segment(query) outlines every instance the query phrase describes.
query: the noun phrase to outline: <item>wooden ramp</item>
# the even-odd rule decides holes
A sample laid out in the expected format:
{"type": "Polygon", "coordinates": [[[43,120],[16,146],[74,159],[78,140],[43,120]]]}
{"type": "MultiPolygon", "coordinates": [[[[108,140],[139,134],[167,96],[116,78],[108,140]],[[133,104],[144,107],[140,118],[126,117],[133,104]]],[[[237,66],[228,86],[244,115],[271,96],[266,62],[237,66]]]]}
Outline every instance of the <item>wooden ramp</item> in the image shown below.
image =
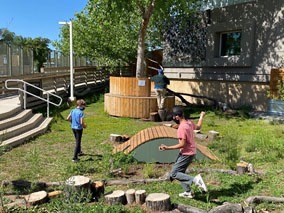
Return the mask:
{"type": "MultiPolygon", "coordinates": [[[[115,147],[114,152],[123,152],[127,154],[133,152],[134,158],[141,162],[149,162],[170,163],[175,162],[176,158],[178,154],[179,150],[174,150],[160,151],[158,148],[160,144],[171,145],[178,143],[177,134],[177,130],[173,128],[161,125],[162,126],[156,126],[144,129],[136,134],[127,141],[126,142],[115,147]]],[[[199,160],[219,160],[206,146],[196,143],[197,147],[197,153],[196,158],[199,160]]]]}

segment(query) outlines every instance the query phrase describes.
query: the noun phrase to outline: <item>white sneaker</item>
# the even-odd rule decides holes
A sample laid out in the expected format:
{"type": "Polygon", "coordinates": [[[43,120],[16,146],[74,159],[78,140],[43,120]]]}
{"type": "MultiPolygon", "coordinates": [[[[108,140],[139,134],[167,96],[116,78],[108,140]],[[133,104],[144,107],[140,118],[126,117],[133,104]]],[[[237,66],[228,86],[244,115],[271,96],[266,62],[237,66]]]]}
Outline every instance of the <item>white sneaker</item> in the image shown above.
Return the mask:
{"type": "Polygon", "coordinates": [[[193,194],[192,196],[191,192],[182,192],[184,193],[180,193],[179,196],[182,197],[187,198],[191,198],[189,199],[193,198],[193,194]]]}
{"type": "Polygon", "coordinates": [[[196,176],[195,177],[193,181],[195,184],[205,192],[209,191],[208,190],[200,174],[199,174],[196,176]]]}

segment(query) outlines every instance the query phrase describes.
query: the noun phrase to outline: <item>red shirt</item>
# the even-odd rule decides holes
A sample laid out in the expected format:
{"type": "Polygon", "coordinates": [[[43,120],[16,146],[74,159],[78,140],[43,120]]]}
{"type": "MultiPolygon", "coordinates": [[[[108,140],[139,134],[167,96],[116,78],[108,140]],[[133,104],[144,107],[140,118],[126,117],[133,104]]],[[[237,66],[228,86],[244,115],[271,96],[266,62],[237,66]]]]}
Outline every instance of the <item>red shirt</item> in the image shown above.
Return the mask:
{"type": "Polygon", "coordinates": [[[186,122],[181,122],[177,131],[177,135],[178,139],[185,139],[185,145],[184,147],[180,149],[181,154],[186,155],[192,155],[196,154],[196,146],[194,138],[194,130],[196,129],[196,125],[191,121],[189,120],[184,121],[186,122]]]}

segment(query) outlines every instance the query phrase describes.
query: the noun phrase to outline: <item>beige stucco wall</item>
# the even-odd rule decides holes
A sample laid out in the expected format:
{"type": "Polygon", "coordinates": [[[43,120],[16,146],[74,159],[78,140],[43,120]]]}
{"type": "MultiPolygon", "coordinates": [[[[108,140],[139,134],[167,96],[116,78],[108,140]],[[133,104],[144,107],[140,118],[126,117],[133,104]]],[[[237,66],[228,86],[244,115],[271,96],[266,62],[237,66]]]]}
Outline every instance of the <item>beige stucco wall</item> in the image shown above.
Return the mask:
{"type": "MultiPolygon", "coordinates": [[[[252,106],[254,110],[261,111],[266,111],[267,107],[267,101],[266,92],[269,87],[267,84],[262,84],[243,82],[231,82],[209,81],[197,81],[189,80],[191,81],[177,80],[172,80],[168,88],[176,92],[184,93],[202,96],[206,96],[214,99],[219,102],[226,103],[231,107],[236,108],[241,106],[248,105],[252,106]]],[[[206,99],[201,99],[183,95],[184,98],[191,103],[195,104],[212,103],[206,99]]],[[[176,96],[176,104],[180,104],[181,100],[176,96]]]]}
{"type": "MultiPolygon", "coordinates": [[[[256,110],[267,111],[267,93],[269,86],[271,69],[281,67],[281,60],[284,55],[284,29],[283,25],[284,11],[284,0],[255,0],[248,3],[219,8],[215,8],[211,10],[211,23],[208,27],[207,39],[206,62],[198,67],[183,66],[177,67],[171,66],[165,67],[165,74],[171,81],[170,89],[176,92],[189,93],[197,95],[210,97],[234,107],[238,107],[244,105],[250,105],[256,110]],[[239,31],[242,30],[241,52],[240,56],[233,56],[223,57],[219,56],[220,40],[220,32],[239,31]]],[[[188,100],[193,103],[201,100],[184,96],[188,100]]]]}

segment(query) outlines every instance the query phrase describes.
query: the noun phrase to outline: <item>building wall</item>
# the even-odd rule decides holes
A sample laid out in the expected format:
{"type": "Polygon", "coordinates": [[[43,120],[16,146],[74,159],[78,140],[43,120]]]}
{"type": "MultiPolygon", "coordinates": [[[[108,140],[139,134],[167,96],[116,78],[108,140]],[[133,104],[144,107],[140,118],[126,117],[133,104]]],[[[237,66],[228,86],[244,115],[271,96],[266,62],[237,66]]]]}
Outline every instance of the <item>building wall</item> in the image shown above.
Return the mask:
{"type": "Polygon", "coordinates": [[[267,99],[266,95],[269,88],[270,72],[272,68],[276,68],[281,66],[281,60],[284,54],[284,29],[283,24],[284,0],[257,0],[247,3],[239,4],[221,8],[214,8],[211,12],[211,23],[208,27],[206,58],[206,65],[199,68],[165,67],[165,75],[171,79],[171,84],[169,88],[177,92],[192,93],[196,95],[208,96],[222,102],[225,102],[231,106],[250,105],[257,110],[266,110],[266,105],[267,99]],[[241,56],[218,57],[219,39],[220,32],[233,31],[236,30],[242,30],[241,52],[241,56]]]}
{"type": "MultiPolygon", "coordinates": [[[[180,80],[171,80],[171,84],[168,88],[176,92],[191,94],[201,96],[205,96],[217,100],[218,102],[227,103],[229,107],[234,108],[238,108],[242,106],[253,106],[254,110],[261,111],[266,111],[267,107],[267,103],[266,90],[270,87],[265,84],[258,84],[246,82],[235,82],[213,81],[196,81],[192,80],[188,81],[180,80]]],[[[188,102],[195,104],[211,104],[212,102],[205,98],[196,98],[188,96],[183,96],[188,102]]],[[[176,96],[176,104],[181,104],[181,100],[176,96]]]]}

